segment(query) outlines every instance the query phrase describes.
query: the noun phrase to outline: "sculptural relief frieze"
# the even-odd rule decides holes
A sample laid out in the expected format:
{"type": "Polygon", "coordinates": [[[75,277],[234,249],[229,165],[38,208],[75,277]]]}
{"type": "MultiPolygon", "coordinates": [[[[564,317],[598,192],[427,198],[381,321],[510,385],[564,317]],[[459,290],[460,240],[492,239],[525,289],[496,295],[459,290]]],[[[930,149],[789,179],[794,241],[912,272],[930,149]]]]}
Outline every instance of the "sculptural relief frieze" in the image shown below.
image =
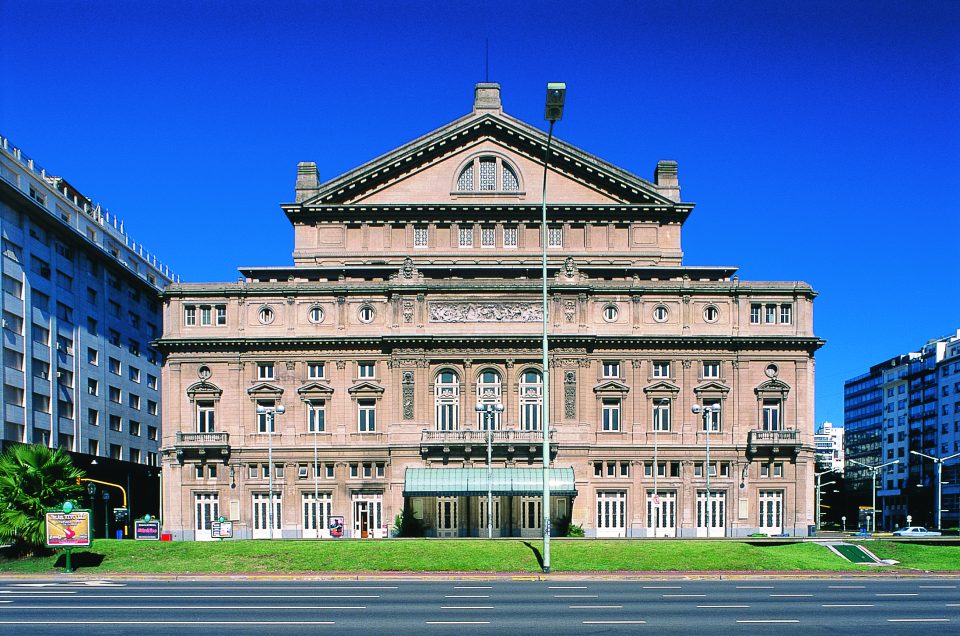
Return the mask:
{"type": "Polygon", "coordinates": [[[543,318],[542,306],[534,302],[432,302],[428,305],[430,322],[451,323],[518,322],[541,322],[543,318]]]}

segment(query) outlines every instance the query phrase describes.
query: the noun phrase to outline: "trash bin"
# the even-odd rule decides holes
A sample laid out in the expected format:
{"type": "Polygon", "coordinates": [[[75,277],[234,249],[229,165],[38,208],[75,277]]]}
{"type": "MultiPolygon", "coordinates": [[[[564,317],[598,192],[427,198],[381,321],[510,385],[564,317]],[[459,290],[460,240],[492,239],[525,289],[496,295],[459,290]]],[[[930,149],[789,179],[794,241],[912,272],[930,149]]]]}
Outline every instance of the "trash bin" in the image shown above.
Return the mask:
{"type": "Polygon", "coordinates": [[[123,537],[124,533],[122,529],[117,529],[115,532],[115,536],[117,540],[119,540],[123,539],[123,537]]]}
{"type": "Polygon", "coordinates": [[[816,537],[817,535],[817,528],[815,524],[810,524],[812,525],[808,525],[808,537],[816,537]]]}
{"type": "Polygon", "coordinates": [[[161,541],[166,542],[171,542],[172,540],[172,533],[162,533],[161,536],[161,541]]]}

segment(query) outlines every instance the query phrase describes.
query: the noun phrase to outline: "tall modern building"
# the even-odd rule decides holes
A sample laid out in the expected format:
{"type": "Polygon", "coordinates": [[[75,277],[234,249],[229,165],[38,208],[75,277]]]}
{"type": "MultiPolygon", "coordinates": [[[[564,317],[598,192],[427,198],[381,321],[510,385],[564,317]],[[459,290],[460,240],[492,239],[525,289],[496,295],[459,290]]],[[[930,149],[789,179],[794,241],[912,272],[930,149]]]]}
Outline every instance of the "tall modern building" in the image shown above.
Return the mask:
{"type": "Polygon", "coordinates": [[[294,230],[293,265],[241,268],[240,282],[171,285],[164,293],[163,376],[164,529],[181,539],[209,539],[219,515],[231,519],[235,537],[333,537],[384,537],[401,511],[432,536],[539,536],[543,531],[543,401],[549,394],[550,526],[554,535],[577,523],[591,536],[710,536],[804,534],[813,522],[814,426],[814,353],[823,343],[813,335],[813,290],[802,282],[749,282],[738,279],[735,268],[684,265],[680,233],[695,205],[681,201],[677,163],[660,161],[650,182],[556,139],[545,172],[546,133],[503,112],[499,84],[478,84],[469,114],[337,177],[322,182],[314,162],[298,165],[294,201],[281,206],[294,230]],[[541,305],[541,252],[548,252],[548,312],[541,305]],[[549,328],[549,368],[541,367],[543,321],[549,328]],[[546,174],[548,228],[542,233],[541,202],[546,174]]]}
{"type": "MultiPolygon", "coordinates": [[[[960,451],[960,412],[956,405],[960,388],[960,368],[957,364],[959,332],[952,335],[931,340],[915,351],[899,355],[871,367],[869,372],[845,382],[845,441],[847,458],[873,466],[891,463],[878,472],[876,479],[878,511],[877,528],[891,529],[912,523],[936,526],[938,490],[937,461],[927,458],[945,459],[960,451]]],[[[956,483],[958,456],[948,460],[943,465],[944,501],[942,505],[944,526],[957,518],[956,483]]],[[[846,474],[852,489],[851,496],[860,500],[861,506],[871,504],[872,471],[847,461],[846,474]]]]}
{"type": "Polygon", "coordinates": [[[816,458],[821,470],[834,470],[842,473],[844,469],[844,427],[836,427],[830,422],[826,421],[821,424],[820,429],[815,435],[816,458]]]}
{"type": "MultiPolygon", "coordinates": [[[[49,174],[6,139],[0,136],[0,213],[2,296],[3,365],[0,372],[3,388],[3,447],[15,442],[40,443],[74,452],[77,464],[88,470],[95,459],[125,474],[123,464],[159,466],[160,412],[160,354],[149,343],[160,336],[162,318],[159,294],[173,279],[170,271],[128,236],[122,222],[93,203],[62,178],[49,174]]],[[[121,506],[119,493],[115,491],[111,507],[121,506]]]]}

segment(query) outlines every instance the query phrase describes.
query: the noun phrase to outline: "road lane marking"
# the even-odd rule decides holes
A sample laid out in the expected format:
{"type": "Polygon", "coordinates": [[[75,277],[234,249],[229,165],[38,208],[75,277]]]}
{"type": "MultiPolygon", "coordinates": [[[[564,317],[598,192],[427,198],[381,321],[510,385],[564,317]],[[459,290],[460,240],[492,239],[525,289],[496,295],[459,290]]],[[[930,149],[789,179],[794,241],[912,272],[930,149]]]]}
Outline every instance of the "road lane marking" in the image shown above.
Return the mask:
{"type": "MultiPolygon", "coordinates": [[[[238,595],[164,595],[134,594],[102,594],[90,595],[86,594],[78,596],[69,596],[64,598],[89,599],[106,599],[110,598],[117,599],[182,599],[186,598],[197,599],[321,599],[337,598],[342,599],[374,599],[381,598],[380,595],[238,595]]],[[[46,598],[55,598],[51,595],[46,598]]]]}
{"type": "Polygon", "coordinates": [[[642,586],[642,589],[682,589],[682,586],[642,586]]]}
{"type": "Polygon", "coordinates": [[[646,621],[642,620],[608,620],[604,621],[596,620],[586,620],[581,622],[582,624],[601,625],[615,625],[638,624],[646,624],[646,621]]]}
{"type": "Polygon", "coordinates": [[[769,594],[769,597],[812,597],[814,594],[769,594]]]}
{"type": "Polygon", "coordinates": [[[725,608],[750,608],[750,605],[739,605],[731,604],[729,605],[698,605],[695,607],[700,608],[722,609],[725,608]]]}
{"type": "Polygon", "coordinates": [[[920,593],[877,593],[874,595],[881,597],[892,597],[913,596],[918,596],[920,593]]]}
{"type": "Polygon", "coordinates": [[[887,619],[887,622],[898,622],[896,623],[905,622],[950,622],[950,618],[909,618],[905,619],[887,619]]]}
{"type": "Polygon", "coordinates": [[[919,585],[918,587],[922,589],[957,589],[957,585],[919,585]]]}
{"type": "Polygon", "coordinates": [[[0,590],[0,594],[32,595],[70,595],[77,594],[77,591],[65,590],[50,591],[42,590],[0,590]]]}
{"type": "Polygon", "coordinates": [[[485,625],[490,623],[490,621],[425,621],[425,624],[434,625],[485,625]]]}
{"type": "Polygon", "coordinates": [[[168,609],[187,610],[270,610],[282,609],[287,610],[348,610],[367,609],[367,606],[326,606],[304,605],[281,606],[265,605],[225,605],[221,606],[203,605],[182,605],[178,606],[164,605],[143,605],[139,606],[121,605],[14,605],[7,609],[12,610],[63,609],[126,610],[164,610],[168,609]]]}
{"type": "Polygon", "coordinates": [[[857,607],[874,607],[874,604],[821,604],[822,607],[846,608],[857,607]]]}
{"type": "MultiPolygon", "coordinates": [[[[947,603],[946,606],[949,607],[960,607],[960,603],[947,603]]],[[[6,601],[9,602],[11,601],[6,601]]]]}
{"type": "Polygon", "coordinates": [[[124,621],[93,620],[85,621],[79,620],[63,621],[40,620],[34,621],[10,621],[0,620],[0,625],[126,625],[194,625],[198,624],[207,625],[334,625],[335,621],[251,621],[247,620],[237,621],[214,621],[194,620],[178,621],[174,620],[162,621],[128,620],[124,621]]]}
{"type": "Polygon", "coordinates": [[[456,590],[483,589],[492,589],[492,586],[454,586],[453,590],[454,589],[456,590]]]}
{"type": "Polygon", "coordinates": [[[597,598],[600,596],[597,594],[555,594],[553,598],[597,598]]]}
{"type": "Polygon", "coordinates": [[[797,619],[758,619],[756,620],[737,620],[736,623],[761,624],[771,624],[790,623],[797,623],[801,622],[797,619]]]}
{"type": "Polygon", "coordinates": [[[490,595],[445,595],[444,598],[458,599],[481,598],[490,598],[490,595]]]}
{"type": "Polygon", "coordinates": [[[588,589],[588,586],[548,586],[548,589],[588,589]]]}
{"type": "Polygon", "coordinates": [[[685,598],[702,597],[706,597],[708,594],[662,594],[661,597],[664,598],[685,598]]]}
{"type": "Polygon", "coordinates": [[[830,589],[865,589],[865,586],[859,585],[832,585],[827,587],[830,589]]]}
{"type": "Polygon", "coordinates": [[[774,589],[774,586],[736,586],[736,589],[774,589]]]}
{"type": "Polygon", "coordinates": [[[441,606],[441,609],[466,610],[494,609],[494,606],[441,606]]]}
{"type": "Polygon", "coordinates": [[[568,609],[622,609],[624,605],[570,605],[568,609]]]}

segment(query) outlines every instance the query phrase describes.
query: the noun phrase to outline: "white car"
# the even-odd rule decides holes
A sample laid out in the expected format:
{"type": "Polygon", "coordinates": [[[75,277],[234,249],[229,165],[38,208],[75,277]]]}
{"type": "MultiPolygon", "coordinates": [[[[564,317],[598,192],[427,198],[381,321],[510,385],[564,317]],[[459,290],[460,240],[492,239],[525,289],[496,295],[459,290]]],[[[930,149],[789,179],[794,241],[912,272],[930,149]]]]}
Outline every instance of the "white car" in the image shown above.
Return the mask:
{"type": "Polygon", "coordinates": [[[910,537],[930,537],[941,536],[941,533],[936,531],[929,531],[924,527],[909,526],[898,530],[892,533],[895,536],[910,537]]]}

